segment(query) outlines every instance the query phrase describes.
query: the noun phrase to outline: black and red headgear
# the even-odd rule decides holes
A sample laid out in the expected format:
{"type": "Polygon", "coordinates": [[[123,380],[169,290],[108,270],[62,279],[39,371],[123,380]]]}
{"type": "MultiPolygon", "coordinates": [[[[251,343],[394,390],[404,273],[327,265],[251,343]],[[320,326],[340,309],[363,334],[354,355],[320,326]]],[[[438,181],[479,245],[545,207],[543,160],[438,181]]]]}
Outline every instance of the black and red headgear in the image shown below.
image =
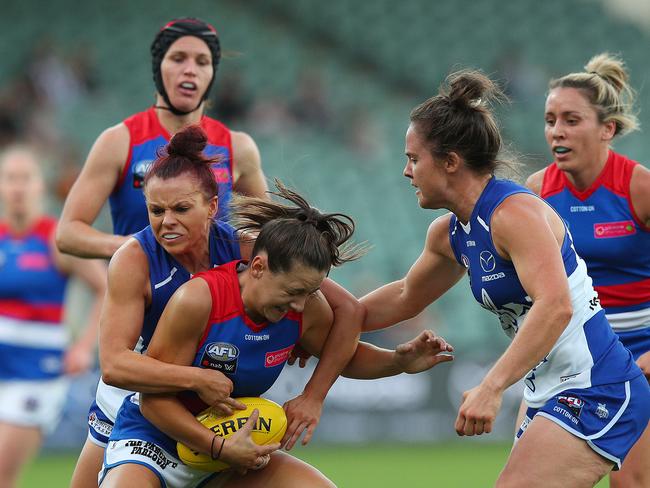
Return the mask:
{"type": "Polygon", "coordinates": [[[172,113],[176,115],[185,115],[198,109],[201,103],[208,98],[214,79],[221,54],[219,39],[216,29],[211,25],[197,18],[179,18],[171,21],[160,29],[151,46],[153,77],[157,91],[160,93],[172,113]],[[162,80],[161,63],[169,47],[178,39],[185,36],[194,36],[204,41],[210,49],[212,55],[213,75],[198,106],[192,110],[186,112],[178,110],[170,101],[162,80]]]}

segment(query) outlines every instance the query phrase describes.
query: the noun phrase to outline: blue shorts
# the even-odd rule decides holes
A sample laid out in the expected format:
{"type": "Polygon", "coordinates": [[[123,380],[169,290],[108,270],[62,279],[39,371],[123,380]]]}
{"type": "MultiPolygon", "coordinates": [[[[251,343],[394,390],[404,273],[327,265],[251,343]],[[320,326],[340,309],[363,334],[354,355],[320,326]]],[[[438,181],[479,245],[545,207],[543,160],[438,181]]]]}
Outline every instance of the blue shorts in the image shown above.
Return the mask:
{"type": "Polygon", "coordinates": [[[644,375],[640,375],[626,382],[591,387],[586,389],[574,389],[566,390],[556,395],[540,408],[528,408],[523,422],[515,438],[519,439],[536,414],[549,419],[574,435],[585,440],[592,449],[602,456],[615,463],[614,469],[618,469],[629,451],[645,430],[650,418],[650,387],[644,375]]]}
{"type": "Polygon", "coordinates": [[[630,350],[635,360],[638,360],[639,357],[646,352],[650,351],[650,327],[646,327],[639,329],[630,331],[616,332],[620,340],[626,348],[630,350]]]}
{"type": "Polygon", "coordinates": [[[114,424],[99,407],[94,400],[89,409],[88,420],[89,430],[88,439],[95,444],[106,449],[109,438],[114,426],[114,424]]]}

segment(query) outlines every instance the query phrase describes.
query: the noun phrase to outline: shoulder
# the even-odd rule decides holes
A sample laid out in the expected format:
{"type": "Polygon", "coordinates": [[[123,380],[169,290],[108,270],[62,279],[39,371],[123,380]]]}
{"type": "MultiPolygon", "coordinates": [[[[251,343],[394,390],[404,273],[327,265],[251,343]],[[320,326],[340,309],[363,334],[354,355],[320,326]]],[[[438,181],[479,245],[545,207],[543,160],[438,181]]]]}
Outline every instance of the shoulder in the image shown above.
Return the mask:
{"type": "Polygon", "coordinates": [[[426,237],[425,250],[429,252],[442,255],[454,260],[455,260],[454,254],[452,250],[449,235],[450,237],[452,218],[455,222],[456,220],[455,216],[450,212],[436,218],[429,226],[426,237]]]}
{"type": "Polygon", "coordinates": [[[233,151],[238,159],[237,162],[239,164],[242,157],[245,159],[249,159],[253,156],[257,156],[259,159],[259,151],[257,145],[252,137],[248,133],[240,131],[235,131],[231,130],[230,133],[231,134],[233,151]]]}
{"type": "Polygon", "coordinates": [[[541,194],[543,183],[547,168],[538,171],[530,175],[525,182],[525,186],[532,191],[539,195],[541,194]]]}
{"type": "Polygon", "coordinates": [[[650,226],[650,170],[638,163],[634,168],[630,182],[630,198],[632,206],[639,219],[643,222],[645,226],[650,226]]]}
{"type": "Polygon", "coordinates": [[[133,237],[131,237],[116,251],[110,261],[109,270],[122,269],[126,269],[130,271],[136,271],[140,269],[144,266],[148,269],[148,262],[146,254],[140,243],[133,237]]]}
{"type": "Polygon", "coordinates": [[[107,162],[116,165],[121,166],[124,162],[128,154],[130,141],[130,134],[128,129],[124,123],[120,123],[106,129],[99,135],[94,144],[86,164],[100,164],[107,167],[107,162]]]}
{"type": "Polygon", "coordinates": [[[212,300],[212,295],[210,291],[210,286],[203,276],[196,276],[182,285],[181,285],[175,293],[175,302],[184,307],[188,307],[193,310],[211,308],[212,300]]]}

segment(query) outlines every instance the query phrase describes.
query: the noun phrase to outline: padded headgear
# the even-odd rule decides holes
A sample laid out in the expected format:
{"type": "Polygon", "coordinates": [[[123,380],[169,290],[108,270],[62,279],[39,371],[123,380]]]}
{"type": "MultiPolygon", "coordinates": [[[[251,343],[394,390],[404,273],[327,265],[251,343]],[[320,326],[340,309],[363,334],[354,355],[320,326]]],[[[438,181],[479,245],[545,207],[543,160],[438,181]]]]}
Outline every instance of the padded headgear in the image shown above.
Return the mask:
{"type": "Polygon", "coordinates": [[[198,109],[203,101],[208,98],[220,59],[221,51],[217,31],[213,26],[197,18],[179,18],[171,21],[161,28],[151,45],[153,78],[157,90],[161,95],[168,106],[170,111],[176,115],[185,115],[198,109]],[[185,36],[194,36],[204,41],[210,49],[212,55],[213,75],[199,104],[192,111],[181,111],[172,105],[164,86],[161,70],[161,63],[170,46],[178,39],[185,36]]]}

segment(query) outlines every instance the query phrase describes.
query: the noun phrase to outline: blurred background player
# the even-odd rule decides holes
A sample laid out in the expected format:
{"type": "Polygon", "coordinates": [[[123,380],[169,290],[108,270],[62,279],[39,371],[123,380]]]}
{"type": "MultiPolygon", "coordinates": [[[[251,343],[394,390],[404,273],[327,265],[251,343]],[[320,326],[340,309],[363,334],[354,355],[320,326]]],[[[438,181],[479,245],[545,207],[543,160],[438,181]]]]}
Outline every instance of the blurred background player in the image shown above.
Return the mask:
{"type": "Polygon", "coordinates": [[[98,332],[99,312],[105,288],[105,266],[99,261],[88,261],[60,254],[54,245],[55,219],[43,214],[45,186],[36,154],[26,147],[13,146],[0,153],[0,202],[2,209],[0,224],[0,487],[13,487],[24,464],[38,451],[44,435],[53,431],[59,421],[67,398],[69,382],[67,376],[84,372],[93,364],[98,332]],[[63,322],[66,285],[70,276],[81,279],[94,292],[94,303],[87,319],[87,324],[76,341],[70,344],[70,335],[63,322]]]}
{"type": "MultiPolygon", "coordinates": [[[[198,275],[180,287],[170,300],[158,324],[147,354],[162,361],[200,368],[211,368],[201,359],[212,344],[227,344],[237,351],[236,369],[226,373],[233,382],[233,396],[259,396],[268,390],[280,374],[291,350],[298,341],[312,354],[321,355],[334,316],[318,291],[330,268],[360,257],[359,249],[346,244],[353,234],[354,222],[344,214],[322,213],[308,204],[302,197],[279,184],[277,195],[287,200],[289,204],[238,196],[233,211],[236,229],[244,235],[257,235],[249,262],[235,261],[198,275]],[[268,357],[272,350],[275,358],[270,364],[268,357]]],[[[106,453],[100,486],[123,486],[127,481],[150,486],[200,486],[213,475],[184,465],[176,456],[176,438],[197,451],[215,456],[215,433],[198,423],[193,416],[208,405],[191,395],[147,394],[124,399],[106,453]],[[135,453],[129,445],[133,440],[153,443],[159,459],[165,458],[164,467],[145,453],[135,453]]],[[[264,457],[281,445],[251,448],[242,456],[241,444],[248,440],[239,436],[222,441],[218,446],[221,458],[232,466],[242,469],[264,468],[241,476],[231,473],[217,475],[211,486],[264,487],[332,487],[332,483],[313,467],[285,453],[273,452],[268,462],[264,457]]],[[[361,343],[343,374],[366,379],[423,371],[453,358],[438,353],[452,351],[451,347],[428,331],[396,351],[383,350],[361,343]]]]}
{"type": "Polygon", "coordinates": [[[618,468],[635,441],[641,436],[650,416],[650,387],[630,354],[617,339],[599,305],[584,263],[574,250],[571,237],[561,219],[550,206],[519,185],[493,176],[501,164],[498,157],[502,142],[498,127],[486,103],[504,96],[488,77],[472,71],[452,73],[438,94],[413,109],[406,138],[404,174],[412,183],[421,208],[451,210],[431,223],[422,254],[403,279],[380,288],[361,299],[368,311],[365,331],[386,327],[414,316],[452,287],[468,271],[473,295],[480,305],[496,314],[512,342],[476,388],[464,392],[455,425],[458,434],[472,436],[491,432],[505,389],[525,377],[526,420],[496,486],[561,487],[592,487],[613,468],[618,468]]]}
{"type": "MultiPolygon", "coordinates": [[[[650,172],[638,163],[609,148],[616,137],[637,129],[637,120],[633,112],[633,93],[628,82],[628,75],[621,59],[605,53],[593,57],[582,72],[571,73],[551,81],[545,107],[545,137],[555,161],[549,166],[529,177],[527,185],[551,204],[568,224],[577,251],[585,260],[607,318],[621,341],[631,352],[646,377],[650,376],[650,172]]],[[[628,455],[621,470],[611,473],[610,486],[618,488],[650,487],[650,432],[646,431],[628,455]]]]}
{"type": "Polygon", "coordinates": [[[230,130],[220,122],[204,115],[205,104],[214,81],[221,54],[219,39],[215,28],[204,21],[193,18],[182,18],[170,22],[161,28],[151,46],[153,76],[157,92],[154,106],[128,118],[121,123],[104,131],[94,143],[82,171],[67,197],[57,235],[57,243],[61,251],[83,257],[100,257],[109,258],[128,237],[148,225],[147,216],[142,189],[144,176],[151,163],[156,159],[158,150],[167,143],[172,135],[182,128],[192,124],[200,124],[208,135],[207,156],[221,156],[212,166],[219,188],[220,210],[219,218],[224,217],[232,191],[262,197],[267,188],[256,144],[248,134],[230,130]],[[107,199],[110,203],[114,234],[108,234],[93,228],[92,225],[107,199]]]}

